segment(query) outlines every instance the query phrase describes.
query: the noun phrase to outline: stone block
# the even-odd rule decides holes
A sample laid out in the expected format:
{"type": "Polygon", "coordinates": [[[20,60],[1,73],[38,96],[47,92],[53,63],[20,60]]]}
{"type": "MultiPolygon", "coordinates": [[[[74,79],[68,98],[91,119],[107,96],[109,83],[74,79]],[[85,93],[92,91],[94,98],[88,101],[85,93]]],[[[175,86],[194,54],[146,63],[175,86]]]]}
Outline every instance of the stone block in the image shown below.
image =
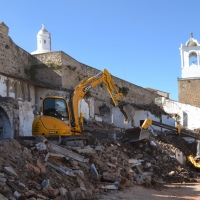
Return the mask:
{"type": "Polygon", "coordinates": [[[119,175],[115,173],[104,172],[102,175],[102,179],[105,181],[112,182],[119,181],[121,179],[119,175]]]}
{"type": "Polygon", "coordinates": [[[10,174],[18,177],[17,173],[14,171],[12,167],[4,167],[5,172],[9,173],[10,174]]]}
{"type": "Polygon", "coordinates": [[[92,173],[94,178],[97,179],[99,178],[99,175],[94,164],[91,164],[90,169],[92,173]]]}

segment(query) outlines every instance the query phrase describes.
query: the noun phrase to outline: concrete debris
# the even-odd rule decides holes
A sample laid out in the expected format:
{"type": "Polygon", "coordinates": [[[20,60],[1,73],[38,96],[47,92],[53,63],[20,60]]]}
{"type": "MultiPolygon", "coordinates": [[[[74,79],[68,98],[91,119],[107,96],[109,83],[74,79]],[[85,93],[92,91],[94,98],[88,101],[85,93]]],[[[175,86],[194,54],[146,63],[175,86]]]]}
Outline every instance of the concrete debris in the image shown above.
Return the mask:
{"type": "Polygon", "coordinates": [[[138,175],[136,178],[136,181],[139,185],[144,183],[144,180],[142,175],[138,175]]]}
{"type": "Polygon", "coordinates": [[[40,151],[46,151],[47,148],[45,143],[41,142],[40,142],[36,144],[35,143],[36,148],[40,151]]]}
{"type": "Polygon", "coordinates": [[[152,142],[151,140],[150,145],[156,147],[157,146],[155,142],[153,140],[152,142]]]}
{"type": "Polygon", "coordinates": [[[86,191],[85,185],[83,181],[81,180],[83,179],[77,178],[77,181],[80,187],[80,189],[86,191]]]}
{"type": "Polygon", "coordinates": [[[96,153],[96,151],[92,148],[84,148],[82,149],[77,149],[75,150],[79,153],[96,153]]]}
{"type": "Polygon", "coordinates": [[[106,183],[102,184],[99,184],[99,188],[111,190],[118,190],[118,185],[112,184],[107,184],[109,183],[105,184],[106,183]]]}
{"type": "Polygon", "coordinates": [[[128,160],[129,163],[133,165],[131,166],[141,165],[141,162],[144,160],[139,160],[131,158],[131,159],[128,160]]]}
{"type": "Polygon", "coordinates": [[[88,159],[85,159],[85,157],[80,155],[81,154],[74,153],[74,152],[69,150],[65,148],[63,148],[59,146],[52,143],[50,143],[50,147],[51,149],[64,155],[79,161],[84,162],[88,162],[88,159]]]}
{"type": "Polygon", "coordinates": [[[94,164],[91,164],[90,169],[92,173],[94,178],[97,179],[99,178],[99,175],[96,168],[94,164]]]}
{"type": "MultiPolygon", "coordinates": [[[[20,200],[24,199],[35,200],[47,200],[51,199],[60,200],[91,199],[107,191],[123,190],[127,187],[132,187],[136,184],[145,187],[149,187],[159,189],[163,189],[163,184],[172,183],[195,182],[199,177],[199,173],[194,171],[185,161],[185,157],[191,154],[193,148],[191,142],[187,147],[187,142],[176,138],[170,138],[158,131],[151,135],[149,140],[138,141],[133,143],[110,140],[106,138],[95,139],[95,143],[85,146],[82,144],[77,143],[75,147],[63,145],[57,145],[44,138],[36,141],[32,140],[15,141],[0,141],[0,199],[7,200],[5,199],[20,200]]],[[[106,127],[111,131],[110,127],[106,127]]]]}
{"type": "Polygon", "coordinates": [[[4,167],[5,172],[10,174],[13,175],[18,176],[16,172],[14,171],[12,167],[4,167]]]}
{"type": "Polygon", "coordinates": [[[67,175],[71,177],[75,177],[76,176],[71,169],[69,169],[63,166],[58,166],[51,164],[53,163],[47,162],[47,165],[62,173],[67,175]]]}
{"type": "Polygon", "coordinates": [[[103,181],[112,182],[120,181],[121,179],[121,178],[118,174],[114,173],[103,172],[102,177],[101,177],[103,181]]]}
{"type": "Polygon", "coordinates": [[[0,178],[0,183],[4,183],[8,180],[6,178],[0,178]]]}
{"type": "Polygon", "coordinates": [[[53,157],[57,157],[62,158],[66,156],[62,154],[57,154],[48,152],[45,157],[45,163],[51,155],[53,157]]]}

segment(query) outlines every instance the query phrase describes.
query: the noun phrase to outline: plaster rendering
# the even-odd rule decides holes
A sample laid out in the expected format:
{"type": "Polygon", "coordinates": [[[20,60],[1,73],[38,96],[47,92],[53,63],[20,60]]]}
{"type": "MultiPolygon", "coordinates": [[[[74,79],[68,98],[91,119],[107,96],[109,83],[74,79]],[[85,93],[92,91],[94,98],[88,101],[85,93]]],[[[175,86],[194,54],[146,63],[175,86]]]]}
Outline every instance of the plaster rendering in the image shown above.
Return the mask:
{"type": "Polygon", "coordinates": [[[19,109],[19,135],[22,136],[32,136],[32,123],[34,119],[33,108],[31,107],[31,103],[26,101],[25,102],[21,101],[18,101],[19,109]]]}

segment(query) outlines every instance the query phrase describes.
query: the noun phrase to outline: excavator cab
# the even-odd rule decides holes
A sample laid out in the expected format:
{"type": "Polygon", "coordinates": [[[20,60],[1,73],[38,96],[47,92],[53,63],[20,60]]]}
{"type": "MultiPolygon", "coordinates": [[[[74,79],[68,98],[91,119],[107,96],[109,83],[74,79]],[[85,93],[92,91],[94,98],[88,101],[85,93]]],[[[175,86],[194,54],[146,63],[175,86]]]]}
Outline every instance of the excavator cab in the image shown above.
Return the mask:
{"type": "Polygon", "coordinates": [[[47,116],[51,116],[59,119],[63,121],[69,121],[69,118],[67,105],[66,101],[62,98],[58,97],[46,97],[43,101],[43,115],[47,116]]]}
{"type": "Polygon", "coordinates": [[[69,110],[67,102],[63,97],[55,96],[48,96],[43,99],[42,106],[42,115],[35,118],[32,125],[32,134],[34,135],[55,136],[68,136],[72,135],[71,131],[70,118],[69,110]]]}

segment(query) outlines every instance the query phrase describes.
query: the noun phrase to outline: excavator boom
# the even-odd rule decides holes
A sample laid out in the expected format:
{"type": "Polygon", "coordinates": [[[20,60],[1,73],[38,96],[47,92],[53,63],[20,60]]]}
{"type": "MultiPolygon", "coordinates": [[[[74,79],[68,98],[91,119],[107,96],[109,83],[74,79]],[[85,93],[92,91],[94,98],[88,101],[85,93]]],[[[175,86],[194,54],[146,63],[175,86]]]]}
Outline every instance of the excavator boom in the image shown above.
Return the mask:
{"type": "Polygon", "coordinates": [[[82,132],[82,124],[83,120],[81,119],[82,117],[78,115],[78,102],[82,99],[83,99],[86,93],[91,89],[102,83],[104,83],[113,101],[115,106],[117,106],[118,105],[120,100],[122,101],[124,100],[124,96],[123,94],[118,92],[118,88],[115,85],[109,72],[105,69],[103,71],[94,76],[93,76],[86,80],[81,82],[79,85],[75,87],[73,94],[73,96],[71,96],[70,108],[72,109],[72,115],[74,119],[72,121],[74,122],[74,126],[72,128],[72,132],[77,132],[75,131],[82,132]]]}

